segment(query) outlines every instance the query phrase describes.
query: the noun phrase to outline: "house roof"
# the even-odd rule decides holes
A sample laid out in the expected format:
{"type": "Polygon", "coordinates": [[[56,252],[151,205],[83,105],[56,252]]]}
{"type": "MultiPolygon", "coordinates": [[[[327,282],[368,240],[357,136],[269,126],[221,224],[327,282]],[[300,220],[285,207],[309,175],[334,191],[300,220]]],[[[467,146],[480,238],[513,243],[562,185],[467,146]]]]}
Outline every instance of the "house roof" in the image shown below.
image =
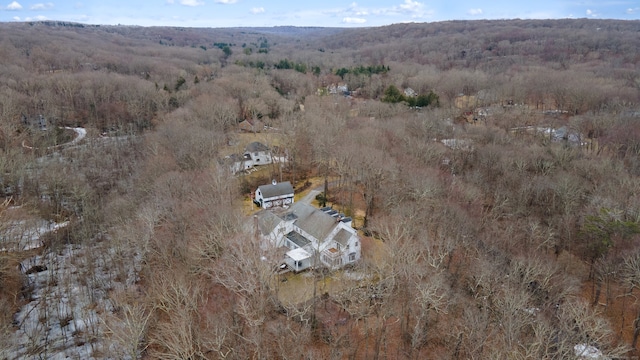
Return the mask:
{"type": "Polygon", "coordinates": [[[286,255],[287,256],[295,261],[301,261],[310,258],[311,256],[308,252],[301,248],[298,248],[287,252],[286,255]]]}
{"type": "Polygon", "coordinates": [[[241,130],[246,131],[255,131],[260,132],[260,130],[262,130],[264,126],[262,122],[256,119],[257,120],[245,120],[239,123],[238,125],[241,130]]]}
{"type": "Polygon", "coordinates": [[[335,241],[340,244],[344,246],[347,246],[352,235],[349,231],[343,228],[344,229],[340,229],[334,238],[335,241]]]}
{"type": "Polygon", "coordinates": [[[254,152],[267,151],[270,149],[265,145],[259,142],[252,142],[246,146],[246,151],[250,152],[254,152]]]}
{"type": "Polygon", "coordinates": [[[301,203],[296,203],[291,207],[291,211],[298,216],[295,225],[321,242],[325,240],[338,223],[335,218],[307,204],[301,203]]]}
{"type": "Polygon", "coordinates": [[[290,182],[286,181],[287,182],[275,183],[277,184],[262,185],[258,187],[264,199],[269,198],[276,197],[284,195],[293,195],[294,191],[292,186],[290,182]]]}
{"type": "Polygon", "coordinates": [[[311,243],[311,241],[302,235],[293,231],[290,232],[286,234],[286,238],[288,239],[301,248],[311,243]]]}
{"type": "Polygon", "coordinates": [[[279,217],[272,212],[267,210],[261,210],[255,215],[258,216],[258,226],[261,234],[266,235],[271,234],[273,231],[282,221],[279,217]]]}

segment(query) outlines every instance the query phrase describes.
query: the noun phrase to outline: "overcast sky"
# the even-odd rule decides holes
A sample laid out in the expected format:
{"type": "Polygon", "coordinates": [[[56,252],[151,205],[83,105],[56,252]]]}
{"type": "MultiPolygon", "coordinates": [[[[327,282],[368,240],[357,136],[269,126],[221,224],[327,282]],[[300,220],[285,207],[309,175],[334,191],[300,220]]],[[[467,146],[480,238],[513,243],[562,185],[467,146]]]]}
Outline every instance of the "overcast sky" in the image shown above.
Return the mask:
{"type": "Polygon", "coordinates": [[[627,1],[589,0],[542,0],[534,1],[500,0],[477,1],[465,0],[434,1],[424,0],[375,0],[358,2],[331,0],[316,1],[248,0],[77,0],[42,2],[23,0],[10,1],[1,0],[0,22],[16,21],[59,20],[92,24],[111,24],[155,26],[208,27],[265,26],[282,26],[286,25],[301,26],[350,27],[377,26],[405,22],[427,22],[449,20],[482,19],[543,19],[576,18],[621,19],[635,20],[640,19],[640,0],[627,1]]]}

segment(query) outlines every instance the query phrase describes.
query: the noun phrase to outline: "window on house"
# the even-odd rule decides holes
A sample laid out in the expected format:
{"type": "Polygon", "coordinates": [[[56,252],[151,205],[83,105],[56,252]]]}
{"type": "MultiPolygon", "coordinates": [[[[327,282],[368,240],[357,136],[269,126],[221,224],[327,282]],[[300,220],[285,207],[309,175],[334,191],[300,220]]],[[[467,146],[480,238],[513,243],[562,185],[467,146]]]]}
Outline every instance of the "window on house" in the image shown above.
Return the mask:
{"type": "Polygon", "coordinates": [[[356,260],[356,253],[354,252],[355,253],[350,253],[349,256],[349,261],[352,262],[356,260]]]}

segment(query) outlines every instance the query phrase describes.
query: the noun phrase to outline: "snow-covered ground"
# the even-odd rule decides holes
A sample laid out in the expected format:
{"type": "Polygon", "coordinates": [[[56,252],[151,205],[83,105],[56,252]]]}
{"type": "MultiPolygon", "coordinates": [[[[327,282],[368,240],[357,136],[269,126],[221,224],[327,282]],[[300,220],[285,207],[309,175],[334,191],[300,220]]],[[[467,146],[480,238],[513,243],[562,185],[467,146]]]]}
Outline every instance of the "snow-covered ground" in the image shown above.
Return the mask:
{"type": "Polygon", "coordinates": [[[86,129],[78,127],[77,128],[65,127],[65,129],[69,129],[74,131],[75,133],[76,131],[76,137],[69,143],[67,144],[71,145],[75,145],[86,137],[87,133],[86,129]]]}
{"type": "Polygon", "coordinates": [[[596,347],[586,344],[578,344],[574,346],[575,355],[579,358],[584,359],[599,359],[603,358],[602,352],[596,347]]]}
{"type": "MultiPolygon", "coordinates": [[[[42,246],[41,236],[51,231],[55,231],[68,225],[70,222],[56,223],[40,219],[33,219],[31,220],[13,220],[5,221],[2,227],[2,233],[0,233],[0,251],[5,252],[11,252],[31,250],[42,246]]],[[[10,207],[7,211],[12,211],[10,207]]]]}
{"type": "MultiPolygon", "coordinates": [[[[127,256],[123,247],[113,246],[108,238],[100,242],[88,242],[84,244],[66,244],[26,259],[20,263],[20,270],[26,275],[27,301],[14,316],[15,331],[6,343],[12,346],[0,350],[0,359],[122,359],[127,357],[119,344],[107,340],[107,329],[103,320],[105,315],[114,313],[114,305],[109,298],[110,291],[132,286],[137,279],[140,256],[127,256]]],[[[68,223],[50,223],[43,220],[14,221],[10,230],[4,233],[2,246],[5,251],[21,251],[41,246],[41,235],[68,225],[68,223]]]]}
{"type": "MultiPolygon", "coordinates": [[[[47,148],[50,149],[54,149],[62,147],[64,147],[77,144],[86,137],[87,133],[86,129],[78,127],[74,128],[70,127],[64,127],[64,129],[67,129],[72,130],[76,133],[76,137],[71,141],[67,143],[62,144],[49,147],[47,148]]],[[[25,148],[30,149],[34,149],[34,147],[26,145],[26,142],[23,141],[22,146],[25,148]]]]}

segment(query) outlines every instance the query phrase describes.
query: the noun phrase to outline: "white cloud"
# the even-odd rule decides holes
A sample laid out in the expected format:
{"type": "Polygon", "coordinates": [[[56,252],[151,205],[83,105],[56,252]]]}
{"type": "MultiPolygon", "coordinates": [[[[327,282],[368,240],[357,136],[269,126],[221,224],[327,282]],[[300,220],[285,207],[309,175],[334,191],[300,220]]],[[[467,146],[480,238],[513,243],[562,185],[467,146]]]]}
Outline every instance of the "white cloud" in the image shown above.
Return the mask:
{"type": "Polygon", "coordinates": [[[348,13],[352,14],[356,16],[365,16],[369,15],[369,11],[366,9],[359,6],[356,2],[352,2],[349,6],[345,12],[348,13]]]}
{"type": "Polygon", "coordinates": [[[392,7],[393,8],[376,10],[375,12],[381,15],[390,15],[409,14],[413,18],[423,18],[433,14],[432,10],[425,10],[425,4],[417,1],[409,0],[405,0],[401,5],[392,7]]]}
{"type": "Polygon", "coordinates": [[[599,15],[594,11],[590,10],[592,9],[587,9],[586,11],[586,15],[590,17],[596,17],[599,15]]]}
{"type": "Polygon", "coordinates": [[[20,10],[22,9],[22,5],[15,1],[13,1],[13,2],[8,5],[7,5],[6,9],[8,10],[17,11],[15,10],[20,10]]]}
{"type": "Polygon", "coordinates": [[[407,0],[405,0],[403,4],[400,5],[400,8],[406,11],[414,12],[418,12],[424,8],[424,4],[417,1],[407,0]]]}
{"type": "Polygon", "coordinates": [[[21,21],[21,18],[17,16],[14,16],[12,19],[15,21],[21,21]]]}
{"type": "Polygon", "coordinates": [[[23,20],[28,21],[43,21],[48,20],[48,18],[44,16],[40,15],[39,16],[33,17],[27,17],[23,20]]]}
{"type": "Polygon", "coordinates": [[[482,15],[483,11],[481,8],[476,8],[478,9],[469,9],[468,12],[469,15],[482,15]]]}
{"type": "Polygon", "coordinates": [[[634,14],[639,11],[640,11],[640,7],[636,7],[638,8],[628,8],[626,11],[627,14],[634,14]]]}
{"type": "Polygon", "coordinates": [[[166,3],[169,4],[174,4],[174,0],[166,0],[166,3]]]}
{"type": "Polygon", "coordinates": [[[362,24],[366,22],[366,19],[360,18],[348,17],[344,17],[346,18],[343,18],[342,22],[348,24],[362,24]]]}
{"type": "Polygon", "coordinates": [[[255,7],[250,10],[250,12],[253,14],[260,14],[265,12],[265,11],[264,7],[255,7]]]}
{"type": "Polygon", "coordinates": [[[234,4],[238,1],[236,0],[215,0],[216,3],[225,4],[234,4]]]}
{"type": "Polygon", "coordinates": [[[50,2],[46,3],[38,3],[31,6],[30,7],[31,10],[46,10],[50,9],[54,7],[54,4],[50,2]]]}
{"type": "Polygon", "coordinates": [[[185,6],[189,6],[192,7],[204,5],[204,2],[200,0],[180,0],[180,4],[185,6]]]}

